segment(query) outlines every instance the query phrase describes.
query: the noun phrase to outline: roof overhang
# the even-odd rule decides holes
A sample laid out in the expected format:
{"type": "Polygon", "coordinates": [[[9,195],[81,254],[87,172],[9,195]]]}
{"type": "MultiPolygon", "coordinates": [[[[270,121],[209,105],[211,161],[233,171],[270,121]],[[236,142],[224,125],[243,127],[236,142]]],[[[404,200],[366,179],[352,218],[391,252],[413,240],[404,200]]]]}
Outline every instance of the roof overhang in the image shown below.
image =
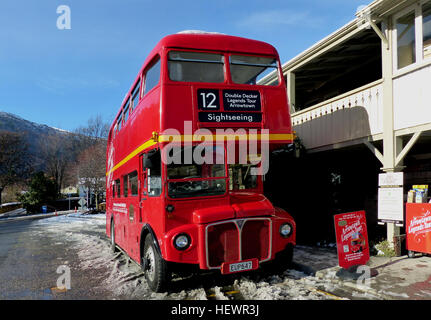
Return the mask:
{"type": "MultiPolygon", "coordinates": [[[[302,66],[313,59],[317,56],[326,52],[352,37],[364,29],[371,27],[369,22],[370,18],[374,23],[379,23],[386,17],[390,15],[395,11],[400,10],[404,7],[416,1],[414,0],[376,0],[356,13],[356,18],[315,44],[292,59],[283,64],[282,67],[283,75],[302,66]]],[[[262,83],[271,83],[275,75],[272,73],[260,81],[262,83]]]]}

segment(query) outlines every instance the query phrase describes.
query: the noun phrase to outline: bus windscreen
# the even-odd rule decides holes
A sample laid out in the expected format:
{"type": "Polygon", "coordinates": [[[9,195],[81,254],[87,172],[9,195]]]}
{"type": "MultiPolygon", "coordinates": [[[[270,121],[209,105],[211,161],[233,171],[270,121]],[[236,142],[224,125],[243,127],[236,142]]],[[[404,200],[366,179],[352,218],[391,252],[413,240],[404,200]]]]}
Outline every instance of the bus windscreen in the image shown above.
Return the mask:
{"type": "Polygon", "coordinates": [[[189,82],[220,83],[224,82],[224,57],[220,54],[204,53],[194,52],[170,51],[168,57],[168,62],[169,76],[172,81],[189,82]]]}
{"type": "MultiPolygon", "coordinates": [[[[168,189],[169,197],[174,198],[203,197],[201,196],[223,195],[226,191],[226,170],[224,158],[224,149],[219,147],[207,148],[198,151],[196,147],[181,147],[176,154],[182,159],[186,159],[186,153],[192,153],[196,156],[196,152],[205,153],[203,161],[196,161],[195,156],[191,159],[192,163],[181,163],[177,164],[173,163],[167,165],[168,185],[168,189]]],[[[176,156],[174,153],[173,158],[176,156]]]]}

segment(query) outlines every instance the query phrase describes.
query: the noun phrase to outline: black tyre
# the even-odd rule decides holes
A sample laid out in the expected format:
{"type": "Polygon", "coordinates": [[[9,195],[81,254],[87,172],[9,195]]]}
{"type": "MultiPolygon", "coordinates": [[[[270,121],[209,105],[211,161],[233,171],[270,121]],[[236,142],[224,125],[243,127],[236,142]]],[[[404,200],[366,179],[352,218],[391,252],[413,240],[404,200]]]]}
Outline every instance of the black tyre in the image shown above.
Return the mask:
{"type": "Polygon", "coordinates": [[[114,222],[112,219],[111,224],[111,250],[114,254],[117,250],[117,249],[115,241],[115,229],[114,222]]]}
{"type": "Polygon", "coordinates": [[[143,268],[147,282],[151,290],[155,292],[164,292],[170,279],[170,274],[168,270],[166,261],[160,256],[159,252],[155,246],[153,240],[152,236],[148,234],[145,239],[144,248],[143,252],[141,256],[141,267],[143,268]]]}
{"type": "Polygon", "coordinates": [[[265,270],[272,273],[282,273],[293,266],[293,246],[289,245],[286,249],[278,253],[273,261],[267,263],[265,267],[265,270]]]}

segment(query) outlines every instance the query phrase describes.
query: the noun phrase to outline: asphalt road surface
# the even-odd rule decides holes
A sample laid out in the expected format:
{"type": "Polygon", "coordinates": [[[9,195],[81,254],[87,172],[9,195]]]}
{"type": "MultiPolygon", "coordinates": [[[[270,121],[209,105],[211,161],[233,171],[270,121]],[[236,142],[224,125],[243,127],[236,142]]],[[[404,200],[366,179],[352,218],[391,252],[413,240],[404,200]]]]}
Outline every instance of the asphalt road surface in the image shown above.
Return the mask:
{"type": "MultiPolygon", "coordinates": [[[[77,250],[72,247],[67,233],[61,232],[68,226],[76,225],[75,221],[71,222],[67,220],[81,219],[77,216],[73,218],[69,216],[69,218],[59,217],[33,221],[22,221],[0,224],[0,299],[14,300],[19,299],[35,299],[39,300],[62,299],[108,299],[113,298],[111,292],[97,285],[97,273],[103,273],[104,270],[91,269],[86,270],[79,267],[80,261],[77,250]],[[63,276],[59,283],[67,286],[65,269],[70,269],[70,290],[59,290],[57,286],[58,279],[63,276]],[[58,233],[48,231],[58,229],[58,233]]],[[[104,229],[102,224],[93,224],[91,230],[83,227],[81,231],[83,235],[103,234],[104,229]]]]}
{"type": "MultiPolygon", "coordinates": [[[[228,276],[212,273],[201,273],[197,275],[175,275],[167,293],[155,294],[150,290],[138,265],[131,261],[122,253],[112,253],[105,232],[105,214],[85,215],[78,212],[66,215],[37,220],[27,220],[0,224],[0,300],[68,300],[109,300],[113,299],[154,300],[321,300],[346,298],[353,299],[358,297],[356,293],[326,279],[320,279],[303,272],[298,268],[276,274],[259,271],[228,276]]],[[[295,250],[294,261],[317,266],[328,264],[336,264],[336,252],[332,249],[318,251],[300,247],[295,250]]],[[[372,294],[359,299],[375,299],[372,294]]]]}

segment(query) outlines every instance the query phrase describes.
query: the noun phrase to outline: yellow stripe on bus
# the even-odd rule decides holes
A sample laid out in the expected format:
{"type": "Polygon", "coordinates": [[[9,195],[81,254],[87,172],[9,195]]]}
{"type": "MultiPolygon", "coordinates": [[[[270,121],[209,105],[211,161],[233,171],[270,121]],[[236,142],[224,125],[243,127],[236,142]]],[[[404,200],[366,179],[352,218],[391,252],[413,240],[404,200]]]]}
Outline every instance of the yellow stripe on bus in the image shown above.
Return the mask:
{"type": "MultiPolygon", "coordinates": [[[[169,142],[174,141],[174,137],[180,137],[182,142],[201,142],[203,137],[206,140],[218,141],[217,137],[223,137],[223,140],[229,140],[227,141],[238,140],[246,140],[255,139],[259,140],[263,137],[267,136],[263,134],[241,134],[235,135],[237,134],[203,135],[196,134],[194,135],[163,135],[159,136],[159,142],[169,142]]],[[[294,135],[292,134],[269,134],[268,137],[270,141],[275,141],[294,140],[294,135]]]]}
{"type": "MultiPolygon", "coordinates": [[[[125,164],[141,152],[146,149],[158,143],[156,142],[170,142],[175,140],[171,139],[175,135],[161,135],[158,137],[158,141],[151,139],[147,141],[136,149],[122,160],[110,170],[106,174],[107,176],[112,173],[125,164]]],[[[229,141],[242,140],[255,139],[259,140],[266,135],[259,134],[233,135],[225,134],[223,139],[223,141],[227,139],[229,141]]],[[[202,142],[202,138],[205,138],[205,140],[212,140],[218,142],[217,137],[215,140],[213,139],[214,135],[178,135],[181,139],[182,142],[202,142]]],[[[293,140],[294,136],[293,134],[269,134],[269,141],[278,141],[293,140]]]]}
{"type": "Polygon", "coordinates": [[[151,139],[147,141],[136,149],[126,157],[122,160],[109,171],[105,174],[108,175],[112,173],[125,164],[142,151],[156,144],[157,142],[151,139]]]}

